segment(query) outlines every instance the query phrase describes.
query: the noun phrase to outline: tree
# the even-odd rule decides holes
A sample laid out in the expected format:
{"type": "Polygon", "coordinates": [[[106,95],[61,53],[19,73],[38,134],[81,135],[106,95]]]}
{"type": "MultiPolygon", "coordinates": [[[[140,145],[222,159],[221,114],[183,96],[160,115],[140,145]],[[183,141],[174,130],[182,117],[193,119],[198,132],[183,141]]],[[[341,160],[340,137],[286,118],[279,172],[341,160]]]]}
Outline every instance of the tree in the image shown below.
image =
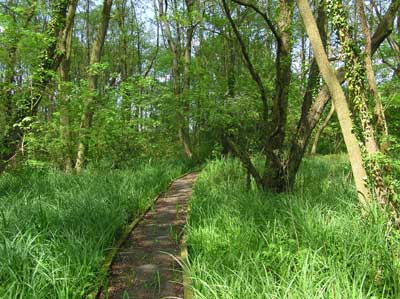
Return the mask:
{"type": "Polygon", "coordinates": [[[353,128],[353,122],[350,116],[350,110],[345,96],[340,83],[336,76],[336,73],[330,64],[327,56],[312,12],[307,0],[297,0],[298,7],[308,36],[315,54],[315,58],[317,62],[322,76],[327,85],[335,107],[346,145],[359,198],[360,202],[365,209],[371,201],[371,196],[366,184],[367,173],[363,165],[363,161],[360,147],[357,139],[352,130],[353,128]]]}
{"type": "MultiPolygon", "coordinates": [[[[188,24],[184,26],[185,34],[185,41],[183,41],[182,31],[182,27],[179,21],[175,22],[175,37],[173,34],[167,13],[168,6],[168,0],[159,0],[159,16],[164,26],[164,30],[170,52],[172,56],[172,83],[174,96],[177,102],[177,109],[176,113],[179,136],[186,156],[190,158],[193,156],[193,151],[191,147],[189,127],[189,117],[190,103],[189,99],[190,91],[190,71],[192,42],[194,33],[195,25],[193,22],[194,0],[185,0],[186,12],[188,19],[188,24]],[[182,72],[182,54],[184,57],[184,68],[182,72]]],[[[172,5],[175,14],[178,13],[178,5],[176,0],[172,1],[172,5]]]]}
{"type": "Polygon", "coordinates": [[[14,113],[9,121],[10,125],[10,129],[6,132],[4,139],[5,153],[1,159],[0,171],[6,166],[3,164],[9,162],[11,158],[15,158],[18,152],[23,147],[25,131],[29,129],[32,118],[36,116],[39,105],[43,97],[43,91],[53,78],[53,74],[58,68],[66,53],[57,48],[60,34],[65,27],[66,21],[66,17],[69,1],[63,0],[51,1],[51,18],[46,31],[47,43],[46,47],[42,52],[40,58],[40,64],[37,66],[32,75],[32,81],[29,96],[25,96],[15,109],[14,113]]]}
{"type": "Polygon", "coordinates": [[[317,149],[319,141],[324,130],[328,125],[330,121],[334,114],[335,110],[334,106],[332,103],[331,108],[327,116],[320,127],[318,129],[315,135],[315,138],[312,146],[311,153],[311,154],[315,155],[317,153],[317,149]]]}
{"type": "Polygon", "coordinates": [[[76,164],[75,165],[75,169],[79,172],[81,171],[85,162],[88,145],[89,131],[91,127],[96,101],[98,96],[96,88],[98,87],[99,66],[101,59],[102,52],[109,24],[112,4],[113,0],[104,0],[102,14],[95,41],[92,47],[90,58],[90,63],[88,73],[88,84],[91,94],[86,100],[81,120],[80,129],[80,139],[78,147],[76,164]]]}
{"type": "MultiPolygon", "coordinates": [[[[374,100],[375,104],[375,108],[374,110],[377,128],[380,134],[387,138],[388,136],[388,130],[386,120],[383,109],[381,98],[377,87],[374,70],[373,71],[372,52],[372,41],[364,6],[363,1],[359,0],[356,0],[356,5],[361,24],[361,26],[365,41],[365,69],[368,81],[369,91],[368,89],[369,94],[374,100]]],[[[381,149],[386,150],[387,145],[381,145],[381,149]]]]}
{"type": "Polygon", "coordinates": [[[72,90],[68,87],[68,83],[70,80],[70,65],[72,46],[72,36],[76,10],[78,4],[78,0],[73,0],[69,3],[65,27],[60,34],[60,38],[58,47],[65,55],[59,67],[60,81],[60,85],[59,87],[61,95],[60,104],[60,125],[61,137],[64,150],[63,151],[65,155],[65,168],[68,172],[73,168],[72,148],[72,144],[70,128],[70,123],[68,107],[69,94],[72,90]]]}

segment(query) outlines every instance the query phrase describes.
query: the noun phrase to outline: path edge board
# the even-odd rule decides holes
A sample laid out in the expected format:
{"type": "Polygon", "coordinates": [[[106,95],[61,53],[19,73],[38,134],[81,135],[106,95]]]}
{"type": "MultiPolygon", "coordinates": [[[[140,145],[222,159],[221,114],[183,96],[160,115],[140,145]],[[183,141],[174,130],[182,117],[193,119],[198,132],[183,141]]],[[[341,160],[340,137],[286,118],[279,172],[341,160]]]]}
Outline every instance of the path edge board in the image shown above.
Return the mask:
{"type": "Polygon", "coordinates": [[[182,263],[183,283],[183,289],[184,295],[183,299],[192,299],[194,298],[191,278],[188,272],[187,271],[186,266],[188,263],[189,256],[188,252],[187,243],[187,238],[186,233],[182,240],[181,249],[181,255],[180,253],[182,263]]]}
{"type": "Polygon", "coordinates": [[[104,262],[100,267],[100,270],[97,276],[100,277],[96,279],[92,292],[91,290],[88,294],[83,296],[83,298],[88,299],[96,299],[99,295],[103,284],[108,275],[109,270],[116,255],[119,249],[126,240],[130,234],[133,230],[139,223],[154,205],[159,198],[166,192],[169,190],[174,182],[192,173],[193,172],[187,172],[171,180],[171,181],[165,189],[165,190],[158,193],[145,207],[142,213],[137,217],[129,224],[125,228],[123,233],[119,239],[115,244],[107,255],[104,262]]]}
{"type": "Polygon", "coordinates": [[[186,224],[184,230],[184,234],[182,238],[181,247],[181,251],[180,256],[182,264],[183,282],[183,299],[194,299],[193,284],[191,277],[187,270],[187,266],[189,263],[189,256],[187,243],[188,239],[186,231],[189,220],[191,209],[190,201],[193,195],[193,193],[192,193],[190,198],[189,198],[187,211],[187,215],[186,224]]]}

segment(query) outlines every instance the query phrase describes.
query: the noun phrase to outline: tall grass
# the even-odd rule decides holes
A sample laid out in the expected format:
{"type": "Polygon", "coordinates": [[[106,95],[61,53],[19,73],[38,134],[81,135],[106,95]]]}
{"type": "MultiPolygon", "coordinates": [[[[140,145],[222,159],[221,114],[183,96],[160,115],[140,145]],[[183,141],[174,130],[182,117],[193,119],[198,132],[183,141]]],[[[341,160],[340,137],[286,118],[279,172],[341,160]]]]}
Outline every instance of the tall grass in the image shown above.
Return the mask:
{"type": "Polygon", "coordinates": [[[288,195],[263,194],[253,187],[250,191],[246,190],[245,176],[239,163],[234,160],[210,162],[200,176],[195,186],[191,207],[190,223],[188,227],[188,240],[190,259],[188,270],[193,279],[195,299],[207,299],[308,298],[356,299],[367,298],[400,298],[400,265],[398,256],[400,248],[399,238],[388,234],[384,219],[374,216],[363,220],[358,206],[356,194],[349,176],[349,167],[342,155],[306,160],[299,175],[295,192],[288,195]]]}
{"type": "Polygon", "coordinates": [[[108,250],[119,236],[127,222],[138,216],[147,204],[157,193],[166,188],[171,179],[182,172],[182,167],[164,164],[148,163],[133,170],[109,171],[89,171],[79,175],[69,175],[56,171],[40,171],[6,174],[0,177],[0,298],[40,299],[45,298],[57,299],[72,298],[82,298],[95,279],[100,266],[108,250]]]}

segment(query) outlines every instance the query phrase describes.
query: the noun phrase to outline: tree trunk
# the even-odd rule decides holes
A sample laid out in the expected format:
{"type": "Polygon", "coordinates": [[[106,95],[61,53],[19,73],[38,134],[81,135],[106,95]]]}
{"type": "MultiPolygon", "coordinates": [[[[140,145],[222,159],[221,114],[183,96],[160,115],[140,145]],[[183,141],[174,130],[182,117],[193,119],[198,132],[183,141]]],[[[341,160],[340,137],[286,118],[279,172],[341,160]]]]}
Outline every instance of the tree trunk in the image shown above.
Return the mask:
{"type": "MultiPolygon", "coordinates": [[[[235,50],[235,44],[232,38],[230,30],[227,35],[229,36],[226,40],[226,50],[228,54],[225,58],[225,73],[227,84],[227,88],[224,106],[226,105],[225,103],[232,100],[234,98],[235,94],[236,77],[235,70],[236,55],[235,50]]],[[[227,156],[231,153],[232,149],[230,148],[228,140],[227,141],[228,135],[227,130],[229,129],[222,126],[220,135],[221,137],[221,143],[222,149],[221,153],[223,156],[227,156]]]]}
{"type": "Polygon", "coordinates": [[[190,123],[190,104],[191,82],[191,74],[190,67],[191,69],[192,48],[192,44],[194,32],[195,27],[193,23],[192,17],[194,2],[193,0],[185,0],[188,17],[190,21],[186,29],[186,39],[184,59],[183,90],[184,92],[182,100],[183,112],[183,117],[184,121],[180,129],[181,131],[180,135],[184,145],[186,155],[191,159],[193,155],[193,150],[190,138],[189,121],[190,123]]]}
{"type": "Polygon", "coordinates": [[[86,0],[85,7],[85,16],[86,42],[86,54],[87,64],[90,64],[91,43],[90,39],[91,34],[90,21],[90,1],[92,0],[86,0]]]}
{"type": "MultiPolygon", "coordinates": [[[[285,176],[287,179],[287,184],[289,189],[293,189],[295,182],[296,175],[307,148],[312,132],[316,125],[322,113],[327,101],[324,101],[322,97],[318,96],[313,106],[313,98],[315,93],[320,87],[320,78],[318,65],[314,56],[311,63],[306,90],[304,94],[301,114],[296,131],[292,138],[288,158],[285,167],[285,176]],[[318,103],[321,105],[314,105],[318,103]]],[[[325,1],[323,0],[318,7],[317,24],[318,28],[324,47],[326,47],[327,39],[327,25],[325,1]]],[[[320,91],[322,96],[328,95],[329,99],[329,93],[327,89],[325,92],[320,91]]]]}
{"type": "Polygon", "coordinates": [[[314,141],[312,146],[311,153],[313,155],[317,154],[317,149],[320,138],[324,130],[328,125],[331,119],[334,114],[335,110],[334,106],[332,103],[331,108],[326,118],[318,130],[317,130],[314,141]]]}
{"type": "Polygon", "coordinates": [[[14,45],[8,49],[8,60],[5,66],[4,79],[4,85],[2,86],[2,90],[4,101],[4,120],[6,125],[4,129],[5,138],[1,140],[4,147],[0,153],[0,173],[3,172],[9,159],[11,158],[10,153],[14,153],[13,149],[17,146],[13,142],[18,142],[18,138],[8,133],[14,131],[13,126],[14,103],[13,98],[14,93],[13,92],[14,81],[15,75],[15,70],[17,49],[14,45]]]}
{"type": "MultiPolygon", "coordinates": [[[[127,51],[128,47],[128,29],[126,25],[127,10],[126,5],[126,0],[119,0],[115,2],[116,8],[116,12],[118,25],[120,32],[119,38],[118,40],[119,44],[118,51],[120,59],[118,65],[118,70],[121,75],[121,83],[126,81],[128,77],[128,55],[127,51]]],[[[128,126],[128,124],[132,118],[132,96],[129,94],[123,94],[121,101],[121,117],[124,123],[124,127],[128,126]]],[[[139,32],[139,24],[137,21],[136,12],[134,8],[133,18],[132,22],[139,32]]],[[[140,44],[138,40],[138,50],[140,50],[140,44]]],[[[138,66],[138,73],[140,74],[140,69],[138,66]]],[[[125,134],[125,130],[123,130],[121,134],[125,134]]],[[[142,62],[138,59],[138,64],[142,62]]],[[[140,56],[138,52],[138,57],[140,56]]]]}
{"type": "MultiPolygon", "coordinates": [[[[385,137],[389,136],[388,135],[388,130],[386,120],[384,113],[381,98],[377,86],[374,72],[373,68],[372,57],[372,45],[371,36],[366,17],[365,12],[363,0],[356,0],[356,4],[359,16],[360,16],[361,24],[362,29],[365,40],[365,55],[364,59],[365,63],[365,68],[368,80],[369,90],[370,95],[374,98],[375,102],[375,107],[374,111],[378,133],[385,137]]],[[[381,149],[386,146],[381,143],[381,149]]]]}
{"type": "MultiPolygon", "coordinates": [[[[190,142],[189,128],[188,119],[185,115],[188,109],[188,105],[185,103],[186,99],[184,98],[185,84],[186,83],[191,81],[186,81],[185,73],[183,77],[184,83],[182,87],[181,79],[182,75],[180,64],[182,52],[181,47],[181,38],[180,25],[177,23],[176,30],[177,39],[174,39],[170,25],[166,17],[165,4],[165,0],[159,0],[159,14],[164,26],[165,33],[169,49],[172,55],[172,76],[173,92],[178,104],[176,117],[177,119],[179,138],[185,154],[188,158],[192,158],[193,155],[190,142]]],[[[186,41],[185,50],[191,50],[191,46],[193,35],[193,31],[188,30],[187,34],[189,34],[186,41]]],[[[190,6],[187,6],[188,12],[192,7],[192,1],[188,1],[190,6]]],[[[174,7],[176,8],[176,3],[174,3],[174,7]]],[[[184,73],[186,70],[186,62],[185,67],[184,73]]],[[[187,75],[189,75],[188,71],[187,75]]]]}
{"type": "Polygon", "coordinates": [[[363,163],[360,146],[356,137],[352,131],[353,124],[350,115],[350,111],[344,93],[333,69],[329,62],[312,12],[307,0],[296,0],[298,4],[299,9],[306,31],[308,35],[322,76],[327,85],[331,95],[337,114],[347,149],[360,202],[365,209],[371,200],[370,192],[365,183],[367,176],[363,163]]]}
{"type": "MultiPolygon", "coordinates": [[[[375,137],[376,136],[374,128],[370,119],[370,113],[368,105],[368,98],[366,92],[367,87],[365,86],[364,77],[366,73],[361,56],[358,52],[354,50],[356,45],[351,38],[351,32],[347,26],[341,22],[333,22],[338,32],[344,58],[345,58],[346,75],[349,83],[349,96],[360,119],[361,131],[366,151],[372,159],[366,159],[365,163],[371,182],[373,185],[376,197],[381,206],[384,207],[389,203],[389,196],[388,189],[385,185],[379,164],[374,158],[379,151],[378,144],[375,137]],[[357,68],[357,65],[362,66],[357,68]]],[[[330,6],[337,17],[345,14],[345,10],[341,2],[335,3],[331,1],[330,6]]],[[[371,57],[371,44],[367,43],[366,48],[367,56],[371,57]]],[[[370,62],[372,69],[372,62],[370,62]]]]}
{"type": "Polygon", "coordinates": [[[62,144],[63,145],[64,167],[66,171],[72,170],[73,163],[72,152],[72,141],[70,128],[69,107],[69,92],[72,91],[68,87],[68,83],[70,80],[70,64],[72,41],[72,35],[76,9],[79,0],[72,0],[69,5],[66,20],[66,25],[64,29],[61,33],[61,37],[59,47],[65,54],[65,56],[59,67],[60,79],[60,128],[62,144]]]}
{"type": "MultiPolygon", "coordinates": [[[[289,153],[289,157],[286,163],[286,168],[285,175],[287,178],[289,187],[294,185],[296,175],[301,163],[313,131],[321,118],[324,109],[330,98],[329,91],[326,84],[320,91],[309,109],[307,110],[308,103],[303,103],[303,107],[302,111],[308,111],[306,118],[302,116],[299,123],[297,131],[292,140],[291,148],[289,153]]],[[[390,34],[393,28],[393,22],[400,7],[400,0],[393,0],[381,21],[376,28],[372,38],[371,54],[374,54],[382,43],[390,34]]],[[[342,84],[345,80],[345,73],[343,68],[336,69],[336,74],[338,81],[342,84]]],[[[324,40],[323,35],[322,38],[324,40]]]]}
{"type": "MultiPolygon", "coordinates": [[[[80,139],[78,147],[76,164],[74,165],[77,172],[81,171],[84,165],[86,158],[86,154],[88,150],[89,136],[89,131],[91,127],[97,95],[98,79],[98,73],[89,70],[88,80],[88,84],[91,94],[86,101],[81,119],[80,128],[80,139]]],[[[112,4],[113,0],[104,0],[101,20],[96,37],[96,38],[92,47],[90,58],[90,68],[100,63],[103,48],[108,28],[112,4]]]]}
{"type": "Polygon", "coordinates": [[[269,125],[270,129],[270,134],[267,141],[265,150],[266,154],[265,173],[263,179],[267,188],[279,192],[285,192],[288,188],[287,181],[284,172],[284,147],[287,119],[287,110],[289,93],[289,89],[291,81],[291,69],[292,57],[291,52],[292,46],[291,42],[292,36],[291,26],[292,24],[293,4],[292,0],[281,0],[279,3],[279,11],[277,31],[280,38],[277,41],[276,66],[275,95],[273,99],[272,112],[272,117],[269,125]]]}

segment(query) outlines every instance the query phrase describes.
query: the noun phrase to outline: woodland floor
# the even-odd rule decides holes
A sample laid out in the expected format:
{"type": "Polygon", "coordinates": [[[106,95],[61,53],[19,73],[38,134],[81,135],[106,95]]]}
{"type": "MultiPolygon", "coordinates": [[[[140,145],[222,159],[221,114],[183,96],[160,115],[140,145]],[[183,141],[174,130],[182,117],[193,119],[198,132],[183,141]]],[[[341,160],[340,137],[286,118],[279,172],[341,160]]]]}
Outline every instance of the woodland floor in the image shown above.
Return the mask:
{"type": "Polygon", "coordinates": [[[110,270],[108,283],[100,293],[99,298],[104,299],[108,298],[141,299],[183,298],[182,272],[177,259],[181,251],[181,241],[187,216],[188,201],[192,192],[192,186],[198,174],[193,173],[176,180],[171,186],[167,193],[159,198],[154,206],[136,226],[122,246],[114,259],[110,270]]]}

